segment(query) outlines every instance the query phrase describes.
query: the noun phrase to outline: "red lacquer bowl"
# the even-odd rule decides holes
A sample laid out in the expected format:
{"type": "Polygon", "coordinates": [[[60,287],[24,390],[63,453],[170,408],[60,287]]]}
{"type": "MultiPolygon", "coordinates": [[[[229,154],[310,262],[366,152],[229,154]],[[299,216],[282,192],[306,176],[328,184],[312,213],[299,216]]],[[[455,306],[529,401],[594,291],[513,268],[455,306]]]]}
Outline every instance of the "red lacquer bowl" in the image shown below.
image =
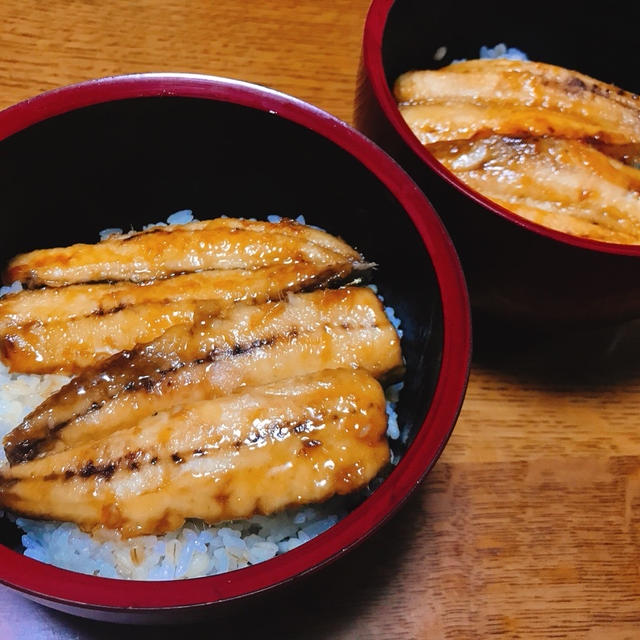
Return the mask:
{"type": "Polygon", "coordinates": [[[588,240],[548,229],[515,215],[464,184],[425,150],[402,119],[391,90],[398,75],[412,69],[438,68],[460,58],[477,58],[482,45],[493,47],[500,42],[523,50],[531,59],[571,68],[639,93],[634,32],[637,20],[618,21],[614,32],[601,29],[610,14],[605,5],[593,11],[576,11],[575,6],[544,0],[524,16],[512,2],[499,1],[488,7],[482,4],[427,3],[420,0],[372,0],[365,27],[355,117],[356,126],[395,157],[429,197],[449,231],[460,257],[469,286],[472,308],[479,318],[504,321],[517,327],[532,326],[545,329],[586,327],[617,322],[640,316],[640,247],[588,240]],[[435,54],[442,46],[447,48],[443,59],[435,54]],[[615,52],[615,61],[607,52],[615,52]]]}
{"type": "Polygon", "coordinates": [[[288,584],[338,558],[379,527],[404,501],[438,458],[454,425],[466,387],[470,354],[470,320],[464,277],[449,237],[423,194],[394,161],[361,134],[313,106],[268,89],[228,79],[182,74],[146,74],[95,80],[49,92],[0,112],[0,178],[3,195],[3,232],[0,238],[1,262],[27,249],[96,240],[98,231],[106,227],[137,228],[188,207],[200,218],[222,215],[263,218],[272,213],[292,217],[304,214],[307,221],[343,237],[379,265],[375,278],[387,304],[393,305],[402,322],[407,375],[398,408],[400,424],[410,427],[408,443],[395,445],[402,461],[376,491],[336,526],[300,547],[265,563],[224,575],[190,580],[152,583],[104,579],[61,570],[27,558],[16,551],[20,536],[9,520],[0,520],[0,581],[36,601],[76,615],[119,622],[176,622],[230,609],[233,602],[288,584]]]}

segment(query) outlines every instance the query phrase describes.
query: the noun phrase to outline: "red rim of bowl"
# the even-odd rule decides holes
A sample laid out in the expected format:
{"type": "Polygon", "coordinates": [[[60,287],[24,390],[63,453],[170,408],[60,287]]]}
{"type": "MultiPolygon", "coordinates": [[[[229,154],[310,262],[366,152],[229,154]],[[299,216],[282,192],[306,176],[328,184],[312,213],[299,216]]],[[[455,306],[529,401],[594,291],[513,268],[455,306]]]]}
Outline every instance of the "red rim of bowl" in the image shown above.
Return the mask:
{"type": "Polygon", "coordinates": [[[329,139],[360,161],[386,186],[407,212],[421,236],[433,263],[440,289],[444,329],[441,369],[431,405],[414,441],[388,479],[357,508],[328,531],[298,548],[263,563],[221,575],[184,580],[158,582],[128,581],[89,576],[57,568],[28,558],[0,545],[0,582],[24,593],[54,603],[89,609],[143,611],[205,606],[260,592],[315,570],[340,556],[374,531],[396,511],[435,463],[453,429],[466,390],[471,350],[470,313],[463,274],[451,241],[434,211],[420,190],[391,158],[364,136],[330,114],[297,99],[270,89],[236,80],[195,74],[147,73],[96,79],[50,91],[0,111],[0,140],[44,119],[86,106],[114,100],[160,96],[194,97],[234,103],[271,113],[299,124],[329,139]]]}
{"type": "Polygon", "coordinates": [[[363,38],[363,66],[370,82],[375,96],[385,116],[412,151],[445,180],[476,202],[498,215],[524,228],[557,241],[585,249],[601,252],[624,255],[640,255],[640,246],[605,242],[576,236],[554,230],[530,221],[501,206],[467,185],[435,158],[420,142],[403,119],[397,106],[395,99],[387,82],[382,59],[382,43],[389,13],[396,0],[373,0],[366,17],[363,38]]]}

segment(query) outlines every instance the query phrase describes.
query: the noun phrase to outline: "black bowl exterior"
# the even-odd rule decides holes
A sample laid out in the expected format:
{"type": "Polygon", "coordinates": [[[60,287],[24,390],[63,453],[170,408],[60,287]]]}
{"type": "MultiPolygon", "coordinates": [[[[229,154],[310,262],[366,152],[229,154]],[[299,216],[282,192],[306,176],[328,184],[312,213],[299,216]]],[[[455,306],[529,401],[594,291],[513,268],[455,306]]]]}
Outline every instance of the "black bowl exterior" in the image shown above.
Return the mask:
{"type": "Polygon", "coordinates": [[[407,142],[411,137],[408,127],[389,119],[389,103],[382,100],[383,91],[390,91],[396,78],[406,70],[441,67],[456,59],[478,57],[480,47],[502,43],[522,49],[532,59],[572,68],[633,91],[640,91],[640,80],[634,69],[634,27],[626,23],[614,34],[605,33],[596,12],[577,10],[572,3],[561,5],[544,2],[530,9],[524,21],[518,7],[509,1],[461,6],[448,3],[426,3],[415,0],[382,0],[373,2],[367,21],[355,111],[355,125],[394,156],[427,194],[452,237],[465,271],[474,313],[508,323],[539,328],[576,327],[613,323],[640,316],[640,248],[581,241],[529,224],[491,204],[465,187],[433,158],[407,142]],[[437,60],[433,57],[440,47],[446,47],[444,58],[437,60]],[[615,61],[608,47],[615,47],[615,61]]]}

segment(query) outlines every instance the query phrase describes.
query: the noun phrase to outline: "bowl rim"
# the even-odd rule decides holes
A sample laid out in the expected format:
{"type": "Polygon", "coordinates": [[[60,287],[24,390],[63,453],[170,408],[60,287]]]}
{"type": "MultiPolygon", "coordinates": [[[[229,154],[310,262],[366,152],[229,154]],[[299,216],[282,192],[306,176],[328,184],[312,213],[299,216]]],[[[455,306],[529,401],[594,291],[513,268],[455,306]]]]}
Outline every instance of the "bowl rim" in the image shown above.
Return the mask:
{"type": "Polygon", "coordinates": [[[228,78],[188,73],[139,73],[94,79],[54,89],[0,111],[0,141],[36,123],[57,115],[92,105],[124,99],[166,96],[197,98],[233,103],[267,112],[301,125],[336,144],[366,167],[387,189],[405,210],[416,228],[432,261],[440,293],[444,329],[441,366],[432,402],[415,438],[398,465],[380,487],[358,507],[329,530],[301,546],[271,560],[229,573],[180,581],[177,590],[175,580],[152,582],[103,578],[69,571],[30,559],[0,544],[0,582],[34,599],[82,610],[140,612],[204,607],[255,594],[291,581],[318,569],[341,556],[381,526],[402,504],[435,463],[450,436],[461,407],[468,379],[471,354],[471,321],[468,297],[462,270],[452,243],[437,215],[426,198],[400,166],[366,137],[329,113],[289,95],[262,86],[228,78]]]}
{"type": "Polygon", "coordinates": [[[441,163],[423,146],[402,117],[387,81],[382,58],[382,44],[390,12],[397,0],[372,0],[365,20],[362,49],[362,65],[371,85],[375,98],[385,117],[412,152],[448,183],[480,205],[499,216],[529,231],[559,242],[595,252],[601,252],[619,255],[640,256],[640,245],[635,245],[607,242],[585,238],[552,229],[526,219],[490,199],[469,186],[441,163]]]}

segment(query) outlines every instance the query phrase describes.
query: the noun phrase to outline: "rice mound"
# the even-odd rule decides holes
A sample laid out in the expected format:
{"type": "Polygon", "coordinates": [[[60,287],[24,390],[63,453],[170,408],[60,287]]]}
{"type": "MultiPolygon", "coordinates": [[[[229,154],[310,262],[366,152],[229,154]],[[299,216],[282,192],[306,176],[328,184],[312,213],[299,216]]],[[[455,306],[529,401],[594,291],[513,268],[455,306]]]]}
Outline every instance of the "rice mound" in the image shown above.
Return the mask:
{"type": "MultiPolygon", "coordinates": [[[[302,507],[267,516],[258,515],[248,519],[210,525],[198,520],[189,520],[178,530],[160,536],[148,535],[124,540],[116,531],[101,531],[94,535],[83,533],[74,523],[16,518],[15,523],[23,531],[22,540],[25,556],[62,568],[86,574],[108,578],[144,580],[172,580],[214,575],[260,563],[297,547],[325,531],[347,514],[346,497],[337,496],[324,503],[302,507]]],[[[33,409],[71,379],[62,375],[12,374],[0,361],[0,438],[7,434],[33,409]]],[[[407,434],[401,433],[395,408],[402,382],[386,389],[388,421],[387,435],[391,440],[405,439],[407,434]]],[[[166,219],[169,224],[187,223],[193,219],[191,210],[183,210],[166,219]]],[[[400,322],[391,307],[385,307],[385,311],[401,337],[400,322]]],[[[0,289],[0,296],[22,290],[19,282],[0,289]]],[[[114,228],[101,231],[100,240],[123,230],[114,228]]],[[[7,463],[4,451],[0,446],[0,466],[7,463]]],[[[276,221],[280,216],[270,216],[268,221],[276,221]]],[[[15,518],[0,511],[0,517],[15,518]]],[[[392,452],[392,465],[398,461],[392,452]]],[[[304,218],[300,215],[297,221],[304,224],[304,218]]],[[[148,227],[166,224],[157,223],[148,227]]]]}
{"type": "MultiPolygon", "coordinates": [[[[528,61],[529,59],[526,53],[521,50],[514,47],[509,47],[504,43],[500,43],[492,47],[482,45],[479,50],[478,57],[481,59],[495,59],[502,58],[512,60],[528,61]]],[[[467,60],[467,58],[453,59],[451,64],[462,62],[467,60]]],[[[446,53],[446,47],[441,47],[437,53],[442,49],[445,49],[441,56],[434,58],[440,60],[446,53]]]]}

